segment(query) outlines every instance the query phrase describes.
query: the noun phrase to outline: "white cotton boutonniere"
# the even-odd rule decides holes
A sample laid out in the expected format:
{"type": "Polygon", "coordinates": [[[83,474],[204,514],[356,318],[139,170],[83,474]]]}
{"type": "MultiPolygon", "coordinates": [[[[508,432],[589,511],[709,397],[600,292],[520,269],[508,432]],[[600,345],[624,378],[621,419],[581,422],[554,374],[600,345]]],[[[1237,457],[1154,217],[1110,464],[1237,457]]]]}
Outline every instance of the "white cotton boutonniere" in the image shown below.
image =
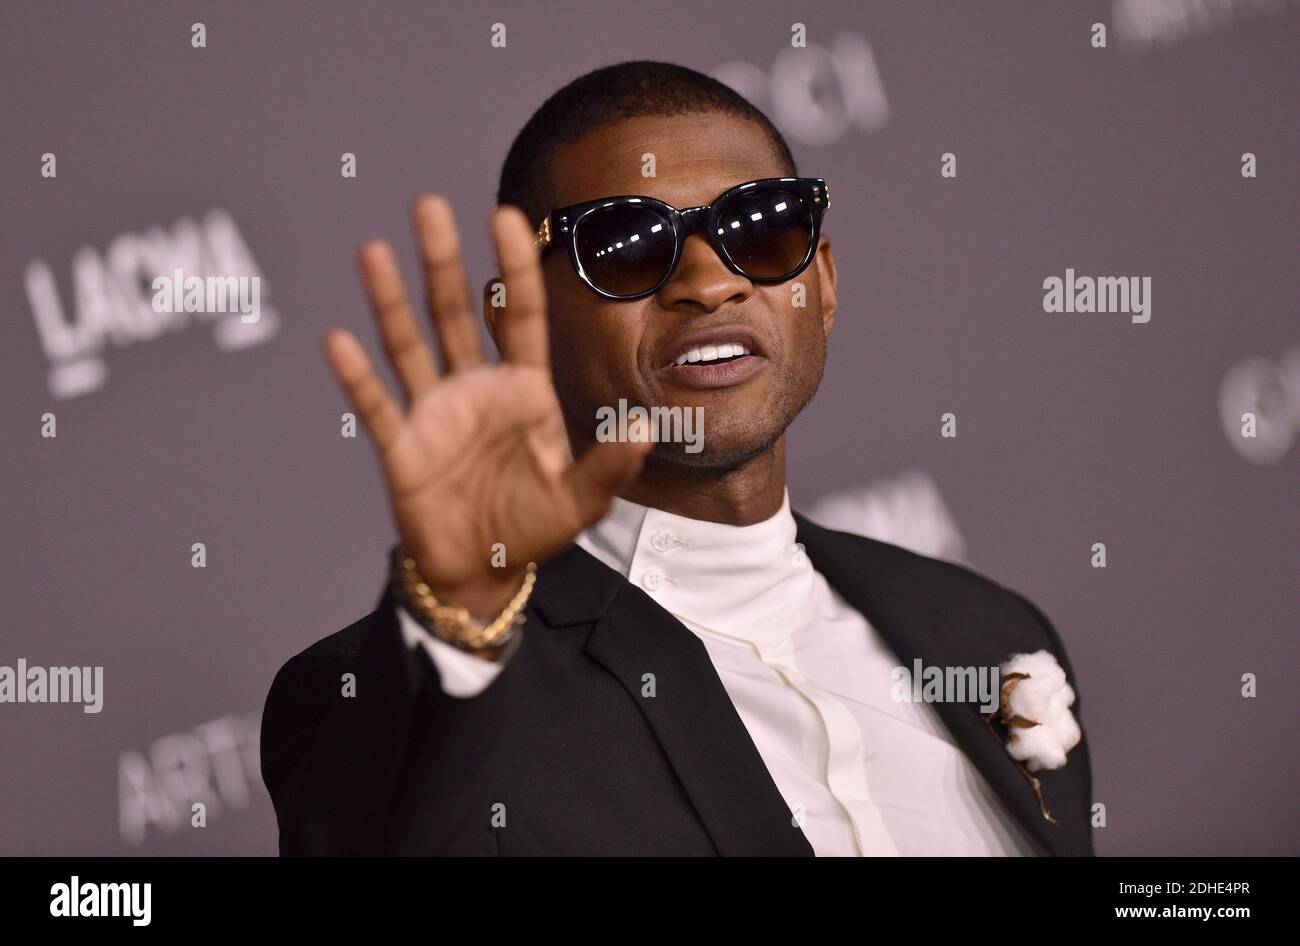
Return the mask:
{"type": "Polygon", "coordinates": [[[999,709],[984,719],[997,736],[994,720],[1002,725],[1006,734],[1005,748],[1033,789],[1045,819],[1054,822],[1044,802],[1039,781],[1030,773],[1060,768],[1066,764],[1068,752],[1081,740],[1081,730],[1070,708],[1075,702],[1076,696],[1055,656],[1046,649],[1030,654],[1016,654],[1002,664],[999,709]]]}

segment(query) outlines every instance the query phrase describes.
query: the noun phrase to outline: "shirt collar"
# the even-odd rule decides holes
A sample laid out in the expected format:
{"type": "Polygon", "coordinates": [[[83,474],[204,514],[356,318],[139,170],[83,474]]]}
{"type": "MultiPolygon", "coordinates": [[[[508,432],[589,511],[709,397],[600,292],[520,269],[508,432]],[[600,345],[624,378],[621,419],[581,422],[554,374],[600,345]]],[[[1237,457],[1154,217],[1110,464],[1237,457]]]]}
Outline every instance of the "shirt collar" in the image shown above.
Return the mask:
{"type": "Polygon", "coordinates": [[[790,508],[787,489],[780,509],[770,518],[750,525],[736,526],[688,518],[616,497],[607,516],[577,537],[577,544],[646,592],[650,597],[689,626],[749,642],[764,648],[784,643],[805,618],[815,576],[796,540],[797,525],[790,508]]]}

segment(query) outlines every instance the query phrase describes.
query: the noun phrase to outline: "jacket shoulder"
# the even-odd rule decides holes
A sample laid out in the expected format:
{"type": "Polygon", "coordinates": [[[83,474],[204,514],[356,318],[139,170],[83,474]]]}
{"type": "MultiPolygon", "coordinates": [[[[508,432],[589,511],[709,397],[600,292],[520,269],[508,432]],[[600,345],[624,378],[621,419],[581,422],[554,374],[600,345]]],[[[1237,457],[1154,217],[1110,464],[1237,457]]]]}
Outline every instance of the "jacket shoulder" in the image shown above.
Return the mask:
{"type": "Polygon", "coordinates": [[[296,661],[303,662],[327,662],[341,658],[346,659],[359,653],[368,634],[377,623],[380,616],[380,609],[376,608],[347,626],[314,642],[290,658],[286,664],[296,661]]]}
{"type": "Polygon", "coordinates": [[[872,597],[881,599],[896,609],[902,609],[932,620],[950,620],[955,616],[974,622],[1035,628],[1055,650],[1059,641],[1046,618],[1025,596],[962,564],[921,554],[890,543],[857,534],[829,529],[799,516],[801,541],[805,535],[836,561],[826,563],[834,570],[845,573],[839,562],[851,562],[856,574],[870,583],[872,597]]]}
{"type": "Polygon", "coordinates": [[[931,557],[876,540],[863,538],[862,541],[873,544],[877,557],[892,557],[900,571],[914,575],[915,588],[925,588],[924,597],[932,607],[976,614],[982,618],[1011,620],[1046,626],[1046,619],[1025,595],[998,582],[964,564],[931,557]]]}
{"type": "Polygon", "coordinates": [[[854,588],[867,610],[886,615],[899,623],[923,623],[942,636],[947,654],[962,665],[1008,659],[1014,652],[1048,651],[1056,657],[1079,697],[1079,687],[1064,642],[1048,617],[1024,595],[960,564],[923,555],[883,541],[829,529],[797,515],[800,541],[805,543],[818,568],[842,594],[854,588]]]}
{"type": "Polygon", "coordinates": [[[282,742],[307,721],[321,717],[332,703],[332,698],[337,689],[332,683],[344,669],[355,667],[368,637],[380,629],[382,605],[346,627],[313,643],[286,660],[276,673],[266,698],[262,717],[261,732],[264,759],[275,751],[282,742]]]}

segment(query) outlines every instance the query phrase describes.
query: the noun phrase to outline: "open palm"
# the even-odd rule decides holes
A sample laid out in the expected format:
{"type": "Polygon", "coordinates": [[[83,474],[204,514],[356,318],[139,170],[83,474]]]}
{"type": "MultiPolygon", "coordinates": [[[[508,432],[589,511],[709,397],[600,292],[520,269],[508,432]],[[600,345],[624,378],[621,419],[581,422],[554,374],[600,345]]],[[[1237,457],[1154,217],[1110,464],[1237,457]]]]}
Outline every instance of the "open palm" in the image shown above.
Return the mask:
{"type": "Polygon", "coordinates": [[[413,217],[425,273],[428,308],[442,358],[441,373],[416,322],[390,245],[380,240],[363,246],[358,260],[384,347],[409,403],[404,412],[389,395],[360,343],[348,331],[332,330],[325,339],[328,360],[376,445],[399,534],[423,577],[440,599],[488,617],[509,601],[528,562],[542,562],[571,543],[576,534],[605,514],[614,494],[637,473],[651,445],[645,440],[597,444],[573,461],[550,371],[545,288],[527,217],[514,207],[498,207],[491,224],[507,305],[496,312],[496,336],[503,360],[495,365],[484,362],[452,212],[445,199],[430,194],[416,201],[413,217]]]}

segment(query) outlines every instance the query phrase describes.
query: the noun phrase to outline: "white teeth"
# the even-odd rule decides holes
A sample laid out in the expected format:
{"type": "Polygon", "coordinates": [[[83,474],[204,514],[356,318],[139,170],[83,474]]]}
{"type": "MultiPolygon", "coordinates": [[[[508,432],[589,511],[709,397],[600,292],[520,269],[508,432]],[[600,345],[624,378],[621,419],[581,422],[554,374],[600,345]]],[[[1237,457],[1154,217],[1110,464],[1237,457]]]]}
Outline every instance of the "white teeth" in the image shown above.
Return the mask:
{"type": "Polygon", "coordinates": [[[679,357],[673,364],[679,366],[687,363],[706,362],[749,354],[749,350],[743,345],[735,343],[693,348],[679,357]]]}

